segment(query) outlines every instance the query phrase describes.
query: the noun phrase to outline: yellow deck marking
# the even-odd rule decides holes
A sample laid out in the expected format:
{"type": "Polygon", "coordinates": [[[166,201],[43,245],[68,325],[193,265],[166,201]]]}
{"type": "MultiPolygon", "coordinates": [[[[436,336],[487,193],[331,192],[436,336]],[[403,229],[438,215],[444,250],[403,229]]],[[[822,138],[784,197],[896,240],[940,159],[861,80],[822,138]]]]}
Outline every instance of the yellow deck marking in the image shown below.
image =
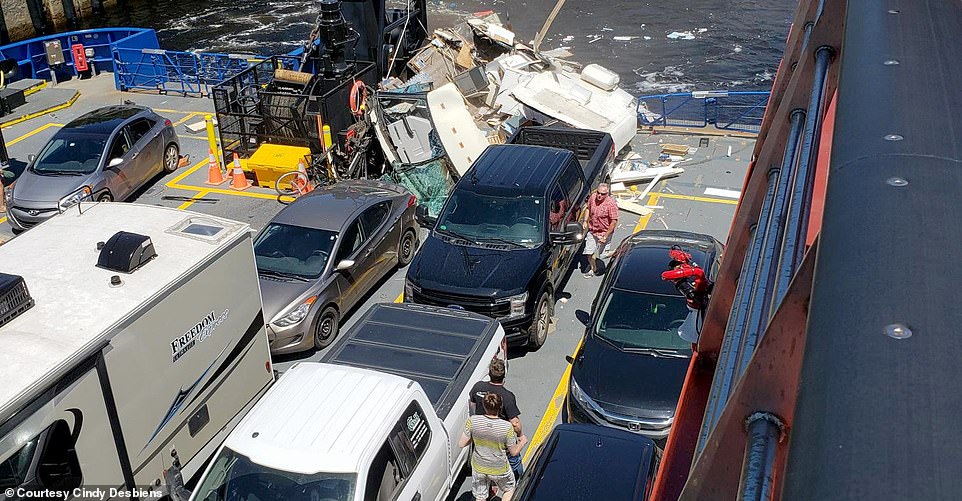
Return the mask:
{"type": "MultiPolygon", "coordinates": [[[[648,224],[652,216],[653,211],[648,214],[640,217],[638,222],[631,233],[636,233],[641,230],[645,228],[648,224]]],[[[659,199],[664,194],[658,193],[650,194],[646,205],[651,206],[656,205],[659,199]]]]}
{"type": "Polygon", "coordinates": [[[210,192],[207,191],[200,191],[194,195],[190,201],[185,202],[179,206],[178,205],[178,210],[184,210],[191,206],[198,199],[202,198],[210,192]]]}
{"type": "Polygon", "coordinates": [[[45,130],[52,127],[61,127],[65,124],[55,123],[47,123],[37,128],[6,143],[9,146],[17,143],[28,138],[45,130]]]}
{"type": "Polygon", "coordinates": [[[7,217],[0,217],[0,224],[1,224],[7,221],[7,217]]]}
{"type": "Polygon", "coordinates": [[[72,106],[81,95],[78,91],[68,102],[42,110],[37,112],[22,116],[14,120],[1,124],[0,123],[0,128],[6,128],[23,122],[38,117],[72,106]]]}
{"type": "Polygon", "coordinates": [[[191,112],[181,119],[177,121],[172,123],[172,126],[176,127],[195,117],[199,115],[200,113],[195,112],[191,112]]]}
{"type": "MultiPolygon", "coordinates": [[[[566,398],[571,369],[571,364],[567,364],[554,393],[548,404],[541,421],[538,426],[528,445],[522,460],[524,464],[528,464],[530,458],[533,453],[544,440],[553,428],[566,398]]],[[[583,337],[578,343],[572,355],[575,356],[582,345],[583,337]]]]}
{"type": "Polygon", "coordinates": [[[394,303],[399,303],[403,302],[403,291],[394,301],[394,303]]]}
{"type": "Polygon", "coordinates": [[[151,108],[156,112],[168,113],[185,114],[192,114],[197,115],[212,114],[213,116],[214,112],[212,111],[200,111],[182,110],[155,108],[151,108]]]}
{"type": "Polygon", "coordinates": [[[693,196],[668,193],[659,193],[658,195],[663,198],[664,198],[695,201],[712,203],[716,203],[732,205],[738,205],[738,200],[727,199],[707,197],[693,196]]]}

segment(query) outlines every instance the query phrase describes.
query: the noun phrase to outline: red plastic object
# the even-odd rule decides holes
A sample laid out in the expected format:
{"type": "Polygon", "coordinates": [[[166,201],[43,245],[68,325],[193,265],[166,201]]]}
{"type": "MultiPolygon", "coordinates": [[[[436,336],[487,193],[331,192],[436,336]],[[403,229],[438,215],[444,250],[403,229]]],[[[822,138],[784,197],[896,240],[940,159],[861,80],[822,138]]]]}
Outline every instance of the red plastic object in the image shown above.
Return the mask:
{"type": "Polygon", "coordinates": [[[88,70],[89,68],[88,62],[85,53],[85,47],[81,44],[73,44],[71,47],[71,51],[72,51],[75,69],[78,72],[83,72],[88,70]]]}

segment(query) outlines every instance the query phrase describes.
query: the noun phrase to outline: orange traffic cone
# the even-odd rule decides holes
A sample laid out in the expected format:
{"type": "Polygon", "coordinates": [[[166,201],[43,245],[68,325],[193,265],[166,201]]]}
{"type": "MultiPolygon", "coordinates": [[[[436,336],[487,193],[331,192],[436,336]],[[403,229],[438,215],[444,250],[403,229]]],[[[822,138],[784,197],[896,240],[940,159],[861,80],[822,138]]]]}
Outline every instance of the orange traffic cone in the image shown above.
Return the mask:
{"type": "Polygon", "coordinates": [[[297,176],[296,181],[298,191],[300,195],[306,194],[313,190],[313,188],[311,185],[303,162],[299,160],[298,165],[298,171],[301,175],[297,176]]]}
{"type": "Polygon", "coordinates": [[[232,174],[232,180],[230,188],[236,190],[245,190],[251,187],[252,183],[245,177],[238,155],[234,153],[233,169],[232,174]]]}
{"type": "Polygon", "coordinates": [[[222,174],[220,166],[214,154],[213,150],[209,149],[209,160],[208,179],[205,184],[212,185],[219,185],[225,182],[226,178],[222,174]]]}

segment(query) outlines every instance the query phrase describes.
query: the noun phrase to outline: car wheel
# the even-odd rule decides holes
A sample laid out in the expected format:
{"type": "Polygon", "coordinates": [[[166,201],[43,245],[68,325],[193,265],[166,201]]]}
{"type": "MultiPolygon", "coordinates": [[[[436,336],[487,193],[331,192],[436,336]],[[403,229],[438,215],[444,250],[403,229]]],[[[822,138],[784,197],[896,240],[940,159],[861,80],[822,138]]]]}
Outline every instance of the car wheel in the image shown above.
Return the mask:
{"type": "Polygon", "coordinates": [[[549,300],[549,293],[546,291],[541,294],[534,309],[535,315],[531,325],[528,330],[528,346],[531,351],[535,351],[541,348],[545,342],[551,318],[551,311],[549,300]]]}
{"type": "Polygon", "coordinates": [[[166,148],[164,153],[163,164],[164,172],[169,173],[174,172],[178,168],[179,160],[179,147],[175,144],[171,143],[166,148]]]}
{"type": "Polygon", "coordinates": [[[97,201],[100,202],[111,202],[114,200],[112,196],[109,192],[104,192],[97,197],[97,201]]]}
{"type": "Polygon", "coordinates": [[[339,317],[336,309],[329,306],[323,310],[320,317],[315,326],[314,339],[314,344],[316,349],[322,349],[330,345],[337,335],[339,326],[339,317]]]}
{"type": "Polygon", "coordinates": [[[416,232],[412,229],[408,229],[403,235],[400,241],[398,252],[398,266],[403,267],[407,265],[412,261],[417,249],[418,241],[416,232]]]}

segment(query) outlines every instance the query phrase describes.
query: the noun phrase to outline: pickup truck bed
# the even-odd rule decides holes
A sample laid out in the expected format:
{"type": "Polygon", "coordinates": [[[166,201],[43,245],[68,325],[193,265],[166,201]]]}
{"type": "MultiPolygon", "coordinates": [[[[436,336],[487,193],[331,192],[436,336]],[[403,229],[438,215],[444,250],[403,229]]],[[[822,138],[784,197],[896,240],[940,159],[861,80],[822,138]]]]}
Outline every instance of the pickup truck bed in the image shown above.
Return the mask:
{"type": "Polygon", "coordinates": [[[475,382],[472,378],[473,371],[482,362],[481,358],[497,332],[499,324],[488,317],[465,311],[412,304],[377,304],[370,308],[335,344],[322,358],[320,362],[370,369],[397,375],[417,381],[423,388],[440,419],[445,420],[466,386],[475,382]]]}
{"type": "Polygon", "coordinates": [[[539,146],[550,147],[569,150],[575,155],[582,167],[586,178],[593,189],[599,182],[604,181],[614,165],[614,142],[607,133],[587,130],[559,127],[534,127],[529,126],[518,129],[508,140],[507,144],[539,146]]]}

